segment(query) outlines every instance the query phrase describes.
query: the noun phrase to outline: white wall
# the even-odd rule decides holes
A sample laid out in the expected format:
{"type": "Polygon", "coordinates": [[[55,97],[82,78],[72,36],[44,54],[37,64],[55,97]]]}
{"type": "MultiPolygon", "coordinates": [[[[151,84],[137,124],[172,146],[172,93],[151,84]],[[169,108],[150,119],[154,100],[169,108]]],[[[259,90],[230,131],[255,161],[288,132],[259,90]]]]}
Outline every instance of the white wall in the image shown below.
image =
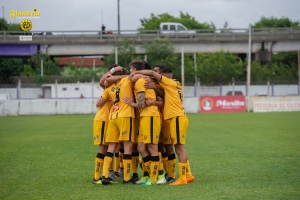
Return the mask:
{"type": "MultiPolygon", "coordinates": [[[[13,100],[0,100],[0,116],[5,116],[28,115],[45,115],[68,114],[94,114],[98,111],[95,105],[97,98],[89,99],[85,98],[83,99],[35,99],[13,100]]],[[[300,102],[300,96],[290,96],[288,97],[250,97],[250,110],[253,110],[253,101],[269,101],[300,102]]],[[[185,111],[188,113],[199,113],[199,104],[200,102],[198,97],[194,97],[192,98],[185,98],[184,103],[185,111]]]]}
{"type": "MultiPolygon", "coordinates": [[[[57,84],[57,91],[55,84],[44,84],[43,87],[51,88],[51,98],[79,98],[81,94],[86,98],[97,98],[101,96],[104,90],[99,86],[97,82],[94,82],[94,84],[90,83],[84,83],[62,84],[57,84]]],[[[272,94],[272,89],[274,92],[274,96],[281,96],[298,95],[298,85],[276,85],[268,87],[267,85],[252,85],[250,88],[250,96],[267,95],[269,90],[270,97],[272,94]]],[[[221,96],[226,95],[227,92],[231,92],[233,89],[232,85],[223,85],[222,87],[218,86],[203,86],[197,87],[198,91],[197,92],[198,96],[221,96]]],[[[19,94],[21,99],[27,99],[31,98],[33,99],[38,98],[42,98],[43,94],[43,88],[21,88],[19,94]]],[[[0,94],[8,94],[11,99],[17,99],[17,88],[0,88],[0,94]]],[[[196,88],[193,86],[184,86],[184,97],[195,97],[196,92],[196,88]]],[[[243,94],[246,95],[246,85],[235,85],[234,88],[235,91],[242,91],[243,94]]]]}

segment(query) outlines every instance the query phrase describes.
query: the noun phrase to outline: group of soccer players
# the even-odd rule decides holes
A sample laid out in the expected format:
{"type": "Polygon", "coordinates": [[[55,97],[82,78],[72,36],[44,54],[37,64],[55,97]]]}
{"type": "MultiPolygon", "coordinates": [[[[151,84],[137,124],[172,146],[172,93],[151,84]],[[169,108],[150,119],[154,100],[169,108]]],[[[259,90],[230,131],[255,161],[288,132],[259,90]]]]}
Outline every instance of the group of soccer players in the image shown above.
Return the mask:
{"type": "Polygon", "coordinates": [[[184,110],[182,88],[181,84],[177,81],[172,79],[173,74],[171,69],[161,65],[156,65],[152,71],[148,63],[142,60],[135,60],[130,63],[130,73],[124,68],[116,64],[112,65],[110,69],[101,79],[99,83],[104,89],[102,96],[98,99],[96,105],[98,109],[94,119],[93,131],[94,141],[94,145],[99,145],[99,150],[96,156],[93,183],[106,185],[114,183],[117,175],[123,179],[123,184],[140,184],[147,186],[158,184],[183,185],[195,181],[191,171],[187,152],[185,148],[186,132],[188,125],[188,119],[184,110]],[[174,148],[178,158],[178,166],[179,176],[176,180],[175,173],[175,168],[176,158],[174,148]],[[138,177],[138,166],[142,166],[143,174],[141,178],[138,177]],[[101,178],[101,171],[103,175],[101,178]]]}

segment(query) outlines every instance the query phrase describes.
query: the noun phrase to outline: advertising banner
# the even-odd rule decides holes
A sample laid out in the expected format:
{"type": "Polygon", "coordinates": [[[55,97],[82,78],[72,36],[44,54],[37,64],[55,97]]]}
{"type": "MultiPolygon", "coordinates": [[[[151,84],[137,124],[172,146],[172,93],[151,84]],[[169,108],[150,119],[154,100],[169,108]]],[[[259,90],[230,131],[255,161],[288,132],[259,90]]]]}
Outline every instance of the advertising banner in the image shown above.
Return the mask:
{"type": "Polygon", "coordinates": [[[278,112],[295,111],[300,111],[300,101],[254,101],[253,104],[253,111],[256,112],[278,112]]]}
{"type": "Polygon", "coordinates": [[[239,96],[204,96],[200,97],[200,110],[202,113],[227,112],[246,112],[246,107],[245,96],[237,95],[239,96]]]}
{"type": "Polygon", "coordinates": [[[37,54],[37,51],[38,49],[36,44],[0,44],[0,56],[30,56],[34,54],[37,54]]]}

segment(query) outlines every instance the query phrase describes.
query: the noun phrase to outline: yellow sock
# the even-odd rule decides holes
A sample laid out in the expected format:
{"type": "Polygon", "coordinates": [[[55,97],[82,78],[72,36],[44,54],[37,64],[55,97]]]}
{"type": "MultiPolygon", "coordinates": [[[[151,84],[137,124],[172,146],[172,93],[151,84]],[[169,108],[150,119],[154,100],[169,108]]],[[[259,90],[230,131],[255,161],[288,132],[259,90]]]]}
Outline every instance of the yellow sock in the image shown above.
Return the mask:
{"type": "Polygon", "coordinates": [[[179,177],[182,181],[186,181],[186,175],[187,163],[178,163],[179,175],[179,177]]]}
{"type": "Polygon", "coordinates": [[[120,164],[120,168],[123,168],[123,161],[124,153],[124,149],[120,149],[119,154],[120,164]]]}
{"type": "MultiPolygon", "coordinates": [[[[166,163],[167,163],[167,173],[169,177],[174,178],[176,177],[175,166],[176,163],[175,154],[172,155],[174,155],[174,159],[172,159],[169,158],[166,163]]],[[[173,156],[171,157],[173,158],[173,156]]]]}
{"type": "Polygon", "coordinates": [[[148,162],[144,162],[144,165],[146,170],[150,175],[150,167],[151,161],[146,161],[148,162]]]}
{"type": "Polygon", "coordinates": [[[187,166],[186,173],[186,177],[192,177],[193,176],[190,168],[190,163],[188,159],[187,162],[187,166]]]}
{"type": "Polygon", "coordinates": [[[113,156],[113,153],[109,152],[107,152],[104,158],[103,171],[103,176],[106,178],[108,178],[109,170],[109,168],[111,164],[113,156]]]}
{"type": "Polygon", "coordinates": [[[157,180],[158,171],[159,163],[159,156],[151,156],[150,172],[149,175],[150,173],[150,179],[154,182],[158,181],[157,180]]]}
{"type": "Polygon", "coordinates": [[[120,165],[120,161],[119,154],[118,152],[116,153],[115,154],[115,163],[114,170],[115,172],[119,172],[120,165]]]}
{"type": "Polygon", "coordinates": [[[139,157],[139,153],[137,152],[133,152],[132,155],[132,172],[134,173],[138,173],[138,169],[139,157]]]}
{"type": "Polygon", "coordinates": [[[128,154],[124,154],[123,160],[124,174],[124,179],[122,180],[127,181],[131,180],[130,179],[130,172],[132,161],[132,155],[128,154]]]}
{"type": "Polygon", "coordinates": [[[96,159],[95,157],[95,166],[94,179],[96,180],[100,179],[101,175],[102,168],[103,168],[104,159],[103,159],[104,157],[104,155],[102,153],[100,156],[99,158],[99,154],[98,152],[96,159]],[[101,155],[102,155],[103,155],[102,157],[101,155]]]}

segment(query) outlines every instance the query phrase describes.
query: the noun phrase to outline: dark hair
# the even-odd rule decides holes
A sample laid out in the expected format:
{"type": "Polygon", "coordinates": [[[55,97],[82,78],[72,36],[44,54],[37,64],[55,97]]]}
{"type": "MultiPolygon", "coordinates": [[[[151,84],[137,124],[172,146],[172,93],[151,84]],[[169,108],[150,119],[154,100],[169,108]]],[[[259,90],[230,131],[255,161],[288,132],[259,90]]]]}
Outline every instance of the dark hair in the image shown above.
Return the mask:
{"type": "Polygon", "coordinates": [[[151,67],[149,63],[145,61],[144,62],[145,68],[143,69],[151,70],[151,67]]]}
{"type": "Polygon", "coordinates": [[[142,60],[133,60],[130,64],[130,66],[136,69],[137,70],[141,70],[145,69],[145,62],[142,60]]]}
{"type": "Polygon", "coordinates": [[[126,68],[122,68],[122,71],[117,71],[113,73],[113,76],[128,75],[129,73],[129,72],[126,68]]]}
{"type": "Polygon", "coordinates": [[[158,64],[156,64],[155,67],[158,67],[161,72],[165,67],[166,69],[166,66],[158,64]]]}
{"type": "Polygon", "coordinates": [[[163,69],[162,68],[161,73],[165,73],[168,74],[172,73],[172,70],[169,68],[167,67],[163,69]]]}
{"type": "Polygon", "coordinates": [[[110,71],[113,67],[114,68],[116,67],[121,65],[118,64],[114,64],[110,66],[109,69],[110,71]]]}

